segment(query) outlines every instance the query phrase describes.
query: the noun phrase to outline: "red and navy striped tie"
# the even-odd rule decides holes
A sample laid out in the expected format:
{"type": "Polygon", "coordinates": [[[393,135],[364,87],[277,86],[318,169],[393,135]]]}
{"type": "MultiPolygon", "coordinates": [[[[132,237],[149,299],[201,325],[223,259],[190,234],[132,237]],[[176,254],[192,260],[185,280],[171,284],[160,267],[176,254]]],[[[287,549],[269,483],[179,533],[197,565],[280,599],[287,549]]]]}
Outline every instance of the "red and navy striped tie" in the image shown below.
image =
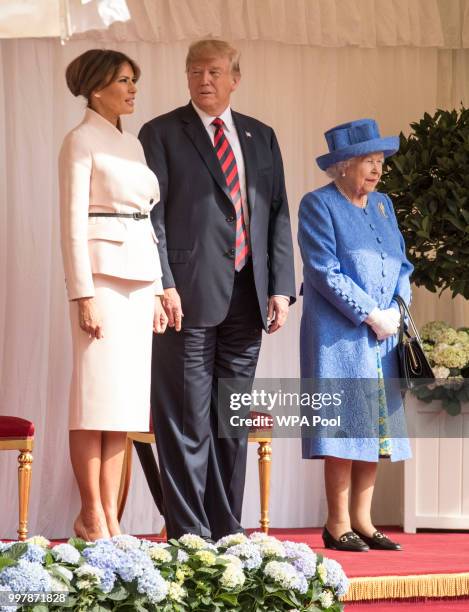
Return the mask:
{"type": "Polygon", "coordinates": [[[249,255],[249,248],[247,232],[244,217],[240,184],[236,160],[232,149],[224,132],[222,119],[216,118],[212,123],[215,127],[214,145],[217,156],[224,174],[236,214],[235,270],[240,271],[245,265],[249,255]]]}

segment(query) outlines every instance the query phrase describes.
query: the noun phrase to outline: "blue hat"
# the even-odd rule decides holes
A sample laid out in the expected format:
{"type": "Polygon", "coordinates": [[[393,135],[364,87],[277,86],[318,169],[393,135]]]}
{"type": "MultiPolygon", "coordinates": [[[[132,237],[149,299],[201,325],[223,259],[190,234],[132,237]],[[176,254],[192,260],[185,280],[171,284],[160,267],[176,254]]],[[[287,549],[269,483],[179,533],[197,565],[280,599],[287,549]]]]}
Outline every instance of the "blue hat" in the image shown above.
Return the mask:
{"type": "Polygon", "coordinates": [[[377,123],[372,119],[362,119],[339,125],[325,132],[325,136],[330,152],[319,157],[316,160],[321,170],[325,170],[332,165],[340,161],[344,161],[353,157],[360,156],[376,152],[383,152],[385,157],[392,155],[399,149],[399,136],[381,138],[377,123]]]}

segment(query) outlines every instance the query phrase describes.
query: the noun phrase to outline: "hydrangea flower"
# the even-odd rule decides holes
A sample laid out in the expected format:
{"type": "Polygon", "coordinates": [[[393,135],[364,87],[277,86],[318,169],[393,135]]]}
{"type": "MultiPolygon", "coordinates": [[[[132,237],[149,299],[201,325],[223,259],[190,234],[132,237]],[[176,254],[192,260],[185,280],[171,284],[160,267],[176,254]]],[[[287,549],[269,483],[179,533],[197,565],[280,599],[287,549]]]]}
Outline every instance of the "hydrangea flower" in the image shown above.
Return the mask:
{"type": "Polygon", "coordinates": [[[78,578],[76,585],[78,589],[83,590],[93,589],[93,588],[98,586],[104,578],[104,570],[93,566],[87,563],[85,563],[77,568],[74,573],[78,578]]]}
{"type": "Polygon", "coordinates": [[[49,548],[51,544],[51,542],[46,538],[42,536],[38,535],[30,537],[26,541],[26,543],[29,543],[34,544],[43,548],[49,548]]]}
{"type": "Polygon", "coordinates": [[[185,534],[179,538],[179,543],[188,548],[192,550],[200,550],[204,549],[208,547],[208,543],[204,539],[197,535],[188,533],[189,534],[185,534]]]}
{"type": "Polygon", "coordinates": [[[220,578],[220,583],[227,589],[231,590],[240,588],[245,582],[246,578],[242,569],[238,567],[234,563],[230,563],[226,568],[220,578]]]}
{"type": "Polygon", "coordinates": [[[44,569],[40,563],[31,561],[21,558],[15,566],[9,566],[0,571],[0,584],[7,587],[14,592],[46,592],[50,590],[51,581],[48,572],[44,569]]]}
{"type": "Polygon", "coordinates": [[[84,549],[82,555],[91,566],[105,570],[103,569],[109,569],[116,572],[121,565],[125,563],[126,553],[123,551],[115,547],[113,543],[109,540],[98,540],[94,545],[84,549]]]}
{"type": "Polygon", "coordinates": [[[243,567],[243,563],[241,559],[239,557],[229,554],[223,554],[218,556],[218,561],[222,560],[221,561],[234,564],[241,568],[243,567]]]}
{"type": "Polygon", "coordinates": [[[297,591],[302,594],[306,593],[308,589],[308,583],[304,576],[299,572],[288,562],[271,561],[266,564],[264,570],[264,574],[281,587],[285,589],[292,589],[297,591]]]}
{"type": "Polygon", "coordinates": [[[62,543],[57,545],[52,548],[52,553],[55,558],[59,561],[69,564],[75,565],[79,563],[80,557],[80,553],[75,547],[71,545],[66,543],[62,543]]]}
{"type": "Polygon", "coordinates": [[[436,379],[446,379],[450,375],[450,371],[447,367],[443,366],[436,366],[432,368],[433,373],[436,379]]]}
{"type": "Polygon", "coordinates": [[[195,557],[201,561],[204,565],[211,566],[215,564],[216,562],[216,555],[212,552],[208,550],[203,550],[195,552],[195,557]]]}
{"type": "MultiPolygon", "coordinates": [[[[4,606],[0,606],[0,612],[12,612],[18,609],[19,606],[15,605],[2,605],[4,606]]],[[[5,592],[10,592],[10,591],[9,587],[0,584],[0,593],[5,592]]]]}
{"type": "Polygon", "coordinates": [[[133,536],[125,534],[119,534],[111,538],[112,543],[118,548],[124,551],[135,549],[139,549],[141,544],[139,539],[133,536]]]}
{"type": "Polygon", "coordinates": [[[179,583],[183,583],[186,579],[187,578],[191,578],[194,574],[194,572],[191,567],[185,564],[181,564],[176,570],[176,578],[179,583]]]}
{"type": "Polygon", "coordinates": [[[262,557],[285,557],[285,551],[282,543],[275,538],[271,538],[259,542],[258,545],[262,557]]]}
{"type": "Polygon", "coordinates": [[[27,543],[27,549],[21,558],[25,560],[42,564],[46,553],[45,549],[33,543],[27,543]]]}
{"type": "Polygon", "coordinates": [[[324,558],[322,564],[325,569],[325,578],[323,579],[324,585],[333,587],[338,596],[343,596],[348,592],[349,582],[340,564],[336,561],[332,559],[324,558]]]}
{"type": "Polygon", "coordinates": [[[177,553],[177,562],[180,563],[185,563],[188,561],[189,557],[188,553],[186,551],[179,549],[177,553]]]}
{"type": "Polygon", "coordinates": [[[167,582],[162,577],[160,573],[156,568],[153,567],[147,570],[138,577],[137,586],[138,593],[146,594],[150,602],[154,604],[159,603],[167,597],[169,588],[167,582]]]}
{"type": "Polygon", "coordinates": [[[187,590],[177,582],[168,582],[168,598],[173,601],[180,603],[186,598],[187,594],[187,590]]]}
{"type": "Polygon", "coordinates": [[[249,541],[249,540],[245,534],[241,532],[238,533],[230,534],[219,539],[215,545],[219,548],[225,548],[239,544],[245,543],[249,541]]]}
{"type": "MultiPolygon", "coordinates": [[[[171,561],[172,557],[171,553],[167,550],[165,546],[163,546],[156,544],[149,548],[148,548],[146,552],[153,561],[158,564],[161,563],[167,563],[171,561]]],[[[184,552],[183,550],[178,552],[184,552]]],[[[185,553],[187,556],[188,559],[187,553],[185,553]]]]}
{"type": "Polygon", "coordinates": [[[243,562],[243,566],[247,569],[257,569],[262,563],[262,558],[259,549],[255,544],[248,542],[249,543],[240,544],[229,547],[226,551],[227,554],[236,556],[240,558],[243,562]]]}
{"type": "Polygon", "coordinates": [[[449,368],[455,368],[459,369],[464,368],[468,360],[468,354],[464,346],[458,344],[451,346],[444,344],[438,344],[434,349],[432,355],[432,359],[436,366],[440,365],[449,368]]]}
{"type": "Polygon", "coordinates": [[[449,326],[446,322],[442,321],[432,321],[434,322],[429,322],[422,326],[420,333],[422,340],[427,340],[435,342],[438,336],[442,331],[446,330],[449,326]]]}
{"type": "Polygon", "coordinates": [[[322,607],[322,608],[327,609],[331,607],[334,603],[334,596],[332,591],[330,590],[324,590],[319,596],[319,601],[322,607]]]}

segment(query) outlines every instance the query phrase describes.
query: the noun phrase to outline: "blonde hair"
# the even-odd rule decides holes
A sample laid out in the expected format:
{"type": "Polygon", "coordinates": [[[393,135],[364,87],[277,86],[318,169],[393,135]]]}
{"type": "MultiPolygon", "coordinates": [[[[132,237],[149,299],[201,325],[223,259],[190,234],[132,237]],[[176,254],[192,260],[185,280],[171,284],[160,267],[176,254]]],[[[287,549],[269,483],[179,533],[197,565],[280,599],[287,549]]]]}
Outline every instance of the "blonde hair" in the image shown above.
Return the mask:
{"type": "Polygon", "coordinates": [[[231,66],[231,73],[237,76],[241,75],[239,62],[240,58],[240,54],[238,50],[227,41],[215,39],[204,39],[192,43],[189,48],[186,59],[186,73],[192,64],[200,60],[214,57],[226,57],[230,60],[231,66]]]}

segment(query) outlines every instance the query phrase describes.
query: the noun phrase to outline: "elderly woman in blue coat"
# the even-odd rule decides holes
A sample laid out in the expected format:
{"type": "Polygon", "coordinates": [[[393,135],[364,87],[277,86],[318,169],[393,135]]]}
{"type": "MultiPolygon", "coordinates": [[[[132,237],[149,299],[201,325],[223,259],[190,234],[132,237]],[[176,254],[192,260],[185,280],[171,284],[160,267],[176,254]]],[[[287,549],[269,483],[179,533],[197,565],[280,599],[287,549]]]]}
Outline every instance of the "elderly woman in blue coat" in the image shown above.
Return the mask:
{"type": "Polygon", "coordinates": [[[349,393],[356,401],[344,401],[341,408],[347,425],[336,433],[303,436],[303,458],[325,458],[325,481],[328,512],[323,538],[326,548],[361,552],[373,549],[400,550],[400,546],[374,527],[371,517],[371,505],[379,457],[387,456],[394,461],[410,458],[410,447],[405,432],[390,436],[389,431],[406,431],[399,386],[388,383],[399,378],[396,335],[400,319],[396,295],[410,303],[410,275],[413,268],[406,257],[405,248],[390,198],[375,190],[381,177],[384,158],[396,152],[400,143],[397,137],[381,138],[376,121],[363,119],[335,127],[324,134],[330,151],[317,159],[318,166],[334,180],[325,186],[305,195],[300,204],[298,237],[304,266],[303,307],[300,342],[302,379],[348,379],[347,389],[352,389],[351,380],[358,384],[374,380],[377,392],[368,395],[376,405],[372,411],[366,401],[359,401],[360,393],[349,393]],[[363,433],[369,425],[376,434],[363,433]]]}

